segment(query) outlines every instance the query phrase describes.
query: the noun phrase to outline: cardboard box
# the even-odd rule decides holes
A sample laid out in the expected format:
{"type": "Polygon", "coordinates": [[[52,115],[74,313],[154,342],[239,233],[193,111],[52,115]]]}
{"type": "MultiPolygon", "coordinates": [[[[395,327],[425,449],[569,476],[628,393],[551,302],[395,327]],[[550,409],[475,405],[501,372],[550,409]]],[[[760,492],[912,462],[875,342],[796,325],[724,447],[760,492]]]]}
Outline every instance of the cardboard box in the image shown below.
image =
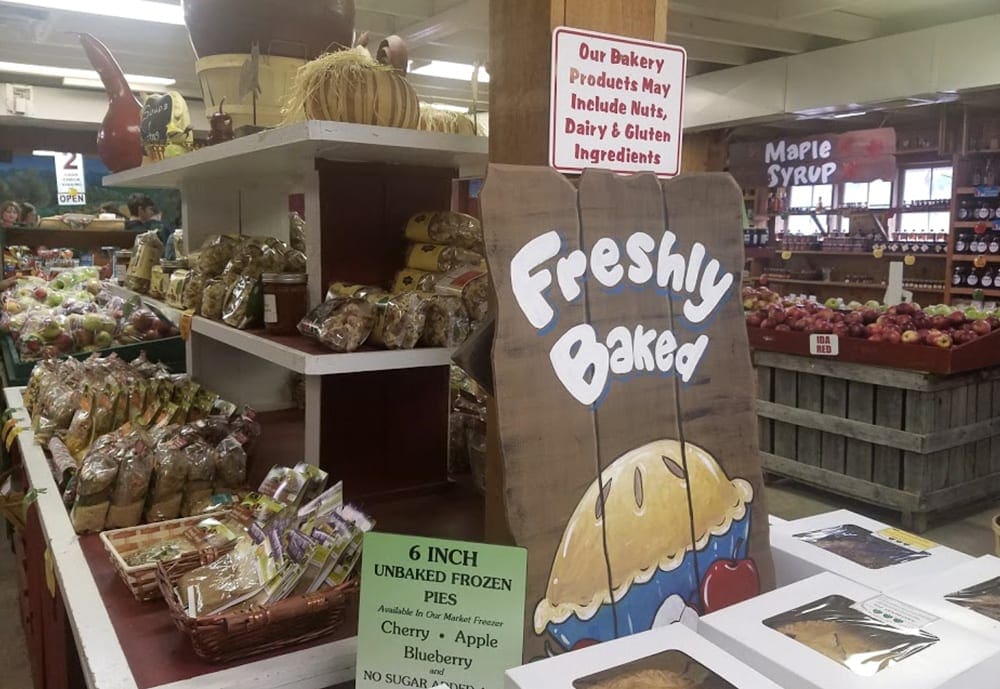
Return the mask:
{"type": "Polygon", "coordinates": [[[771,592],[704,617],[699,627],[700,633],[782,687],[793,689],[987,689],[996,686],[1000,663],[1000,647],[961,626],[926,613],[845,578],[825,573],[771,592]]]}
{"type": "Polygon", "coordinates": [[[1000,646],[1000,558],[987,555],[944,572],[893,590],[890,595],[971,630],[1000,646]]]}
{"type": "Polygon", "coordinates": [[[770,539],[780,588],[823,572],[831,572],[880,591],[898,588],[916,580],[935,575],[973,560],[968,555],[847,510],[840,510],[772,526],[770,539]]]}
{"type": "Polygon", "coordinates": [[[620,681],[641,672],[653,673],[658,669],[679,669],[704,677],[706,672],[714,673],[737,689],[781,689],[772,682],[682,624],[668,626],[538,661],[506,671],[506,689],[589,689],[614,680],[620,681]]]}

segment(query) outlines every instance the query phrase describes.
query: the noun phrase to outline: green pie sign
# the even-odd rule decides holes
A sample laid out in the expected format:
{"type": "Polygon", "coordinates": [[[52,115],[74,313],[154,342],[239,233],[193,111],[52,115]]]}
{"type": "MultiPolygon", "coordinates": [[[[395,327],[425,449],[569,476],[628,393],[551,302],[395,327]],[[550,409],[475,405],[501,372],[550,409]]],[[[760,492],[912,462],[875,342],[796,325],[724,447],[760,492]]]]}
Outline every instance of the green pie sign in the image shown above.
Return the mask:
{"type": "Polygon", "coordinates": [[[356,680],[357,689],[413,687],[428,689],[444,684],[451,689],[503,689],[505,670],[522,664],[526,566],[526,550],[518,548],[375,533],[368,533],[364,539],[356,680]]]}

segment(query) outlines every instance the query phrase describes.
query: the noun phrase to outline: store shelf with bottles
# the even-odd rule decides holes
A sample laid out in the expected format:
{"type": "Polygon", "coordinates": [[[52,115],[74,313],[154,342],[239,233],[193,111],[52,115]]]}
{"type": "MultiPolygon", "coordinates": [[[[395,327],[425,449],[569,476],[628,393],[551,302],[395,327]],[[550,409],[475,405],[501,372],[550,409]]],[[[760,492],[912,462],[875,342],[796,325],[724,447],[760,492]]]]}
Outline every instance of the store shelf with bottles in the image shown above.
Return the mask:
{"type": "MultiPolygon", "coordinates": [[[[485,139],[333,122],[306,122],[241,138],[104,178],[107,186],[180,188],[186,249],[197,249],[207,237],[224,232],[289,238],[288,197],[296,193],[304,197],[309,305],[320,303],[329,283],[337,279],[359,284],[390,284],[405,252],[403,229],[409,216],[423,211],[451,209],[455,179],[484,174],[488,156],[485,139]]],[[[187,346],[188,372],[226,398],[266,412],[294,407],[294,374],[305,375],[305,412],[302,432],[304,458],[343,479],[349,496],[360,497],[444,487],[447,478],[449,376],[449,351],[441,349],[332,353],[297,337],[277,338],[194,317],[187,346]]]]}
{"type": "MultiPolygon", "coordinates": [[[[839,288],[884,291],[888,288],[886,284],[874,283],[839,281],[811,280],[780,278],[761,276],[760,281],[764,284],[781,284],[817,286],[827,288],[839,288]]],[[[903,288],[911,291],[940,294],[944,292],[944,286],[936,287],[923,287],[908,284],[904,282],[903,288]]]]}
{"type": "MultiPolygon", "coordinates": [[[[947,259],[945,252],[929,253],[892,253],[884,252],[879,256],[875,256],[872,250],[856,251],[831,251],[819,249],[820,250],[789,250],[793,256],[799,255],[804,256],[818,256],[840,258],[859,258],[879,260],[901,260],[908,256],[913,256],[916,260],[931,259],[947,259]]],[[[773,252],[780,257],[786,251],[782,249],[777,249],[773,252]]]]}

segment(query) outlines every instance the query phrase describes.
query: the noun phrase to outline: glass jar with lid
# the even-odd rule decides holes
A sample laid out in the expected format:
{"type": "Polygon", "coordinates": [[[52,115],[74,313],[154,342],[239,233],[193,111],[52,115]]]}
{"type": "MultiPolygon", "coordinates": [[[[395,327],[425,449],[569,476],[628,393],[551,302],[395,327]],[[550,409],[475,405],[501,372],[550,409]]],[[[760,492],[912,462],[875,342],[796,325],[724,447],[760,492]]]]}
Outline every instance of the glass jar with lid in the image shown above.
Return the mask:
{"type": "Polygon", "coordinates": [[[128,249],[120,249],[114,254],[113,279],[118,285],[123,285],[128,267],[132,257],[132,250],[128,249]]]}
{"type": "Polygon", "coordinates": [[[262,278],[263,303],[265,331],[270,335],[284,336],[298,334],[297,326],[305,315],[308,309],[307,275],[303,273],[263,273],[262,278]]]}

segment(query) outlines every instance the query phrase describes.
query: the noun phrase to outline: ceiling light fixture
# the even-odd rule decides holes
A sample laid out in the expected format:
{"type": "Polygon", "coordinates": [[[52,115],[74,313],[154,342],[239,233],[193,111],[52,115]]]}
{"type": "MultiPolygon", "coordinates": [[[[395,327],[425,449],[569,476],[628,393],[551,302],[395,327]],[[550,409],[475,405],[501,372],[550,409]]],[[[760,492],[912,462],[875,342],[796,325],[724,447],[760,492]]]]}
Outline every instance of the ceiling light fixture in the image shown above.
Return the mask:
{"type": "Polygon", "coordinates": [[[831,115],[833,119],[842,119],[855,117],[867,115],[867,111],[861,111],[857,112],[850,112],[831,115]]]}
{"type": "MultiPolygon", "coordinates": [[[[32,75],[68,79],[79,79],[95,81],[99,81],[99,76],[96,71],[90,70],[58,67],[42,65],[5,62],[0,62],[0,73],[8,73],[32,75]]],[[[128,83],[139,83],[149,85],[170,86],[176,83],[176,79],[155,76],[135,75],[125,74],[128,83]]]]}
{"type": "Polygon", "coordinates": [[[5,4],[10,4],[65,11],[76,12],[174,25],[184,25],[183,9],[179,6],[148,0],[4,0],[5,4]]]}
{"type": "Polygon", "coordinates": [[[443,103],[428,103],[429,107],[439,110],[464,114],[468,114],[469,108],[467,107],[443,103]]]}
{"type": "MultiPolygon", "coordinates": [[[[98,79],[89,79],[73,77],[67,77],[62,80],[62,85],[66,87],[83,88],[102,90],[105,88],[102,82],[98,79]]],[[[170,84],[158,84],[136,80],[129,78],[129,86],[131,90],[142,92],[163,92],[169,89],[170,84]]]]}
{"type": "Polygon", "coordinates": [[[41,157],[54,157],[58,153],[50,150],[32,150],[32,156],[41,157]]]}
{"type": "MultiPolygon", "coordinates": [[[[411,67],[411,73],[419,75],[464,81],[471,81],[476,70],[474,65],[462,63],[435,60],[417,67],[411,67]]],[[[477,74],[477,78],[480,83],[489,83],[489,76],[481,66],[477,74]]]]}

